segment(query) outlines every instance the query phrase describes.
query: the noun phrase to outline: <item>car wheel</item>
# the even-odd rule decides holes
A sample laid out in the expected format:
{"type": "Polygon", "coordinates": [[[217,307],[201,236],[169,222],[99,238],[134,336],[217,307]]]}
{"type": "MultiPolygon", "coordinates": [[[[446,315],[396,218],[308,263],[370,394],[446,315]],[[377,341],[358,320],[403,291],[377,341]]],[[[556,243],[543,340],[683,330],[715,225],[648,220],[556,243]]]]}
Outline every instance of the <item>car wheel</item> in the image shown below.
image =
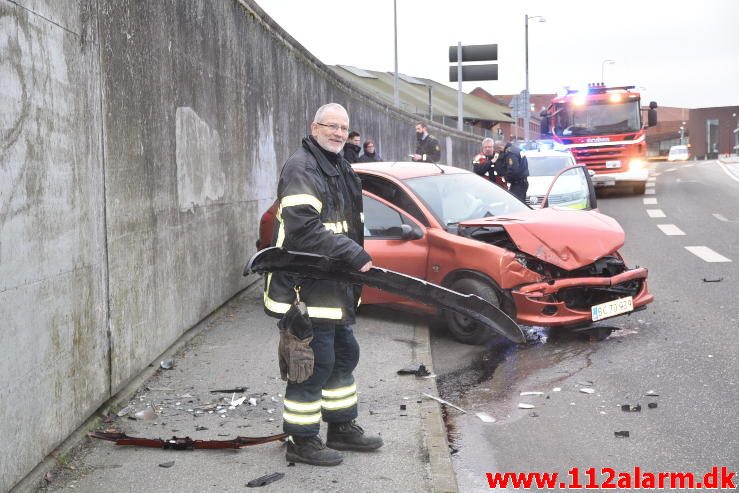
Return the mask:
{"type": "Polygon", "coordinates": [[[637,195],[645,195],[646,183],[637,183],[639,184],[635,184],[632,188],[634,194],[637,195]]]}
{"type": "MultiPolygon", "coordinates": [[[[445,311],[445,315],[448,329],[455,339],[466,344],[481,344],[487,341],[491,334],[490,329],[467,317],[450,311],[445,311]]],[[[477,279],[467,278],[456,280],[449,288],[462,294],[474,294],[489,302],[497,307],[500,307],[500,300],[495,288],[488,283],[477,279]]]]}

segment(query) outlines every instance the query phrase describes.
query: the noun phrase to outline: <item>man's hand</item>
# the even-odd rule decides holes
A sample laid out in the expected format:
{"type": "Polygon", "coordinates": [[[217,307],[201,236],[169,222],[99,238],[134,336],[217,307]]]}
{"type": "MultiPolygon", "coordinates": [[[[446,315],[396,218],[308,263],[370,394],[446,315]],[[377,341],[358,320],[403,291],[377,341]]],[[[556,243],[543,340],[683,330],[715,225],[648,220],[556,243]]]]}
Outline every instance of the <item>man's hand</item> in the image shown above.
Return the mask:
{"type": "Polygon", "coordinates": [[[361,272],[366,272],[370,270],[373,266],[373,265],[372,261],[369,261],[358,270],[361,272]]]}

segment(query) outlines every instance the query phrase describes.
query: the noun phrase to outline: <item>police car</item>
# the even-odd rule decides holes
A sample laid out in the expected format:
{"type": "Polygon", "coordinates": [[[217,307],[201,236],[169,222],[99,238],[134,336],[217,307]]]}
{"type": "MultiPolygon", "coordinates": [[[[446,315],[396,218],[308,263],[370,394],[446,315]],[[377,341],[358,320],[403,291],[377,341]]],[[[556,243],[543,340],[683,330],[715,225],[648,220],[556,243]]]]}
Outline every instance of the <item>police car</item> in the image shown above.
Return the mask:
{"type": "MultiPolygon", "coordinates": [[[[526,203],[533,208],[541,207],[543,200],[553,183],[555,176],[563,170],[572,166],[576,166],[576,162],[572,154],[566,148],[543,144],[535,145],[528,144],[522,152],[528,163],[529,174],[528,181],[529,185],[526,197],[526,203]]],[[[549,195],[549,206],[576,209],[583,209],[587,207],[588,197],[582,192],[588,188],[582,184],[583,177],[582,173],[565,171],[562,176],[555,184],[549,195]]]]}

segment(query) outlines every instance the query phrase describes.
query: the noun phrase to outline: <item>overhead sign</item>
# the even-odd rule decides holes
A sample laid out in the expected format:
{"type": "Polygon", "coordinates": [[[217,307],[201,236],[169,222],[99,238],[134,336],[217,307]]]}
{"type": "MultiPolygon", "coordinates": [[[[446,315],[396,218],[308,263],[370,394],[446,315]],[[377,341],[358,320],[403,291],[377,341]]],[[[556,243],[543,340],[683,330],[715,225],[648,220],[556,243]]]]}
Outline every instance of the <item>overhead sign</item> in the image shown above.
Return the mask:
{"type": "MultiPolygon", "coordinates": [[[[462,47],[462,62],[481,61],[497,61],[497,44],[490,44],[486,45],[470,45],[462,47]]],[[[457,46],[449,46],[449,63],[455,63],[458,61],[457,46]]]]}

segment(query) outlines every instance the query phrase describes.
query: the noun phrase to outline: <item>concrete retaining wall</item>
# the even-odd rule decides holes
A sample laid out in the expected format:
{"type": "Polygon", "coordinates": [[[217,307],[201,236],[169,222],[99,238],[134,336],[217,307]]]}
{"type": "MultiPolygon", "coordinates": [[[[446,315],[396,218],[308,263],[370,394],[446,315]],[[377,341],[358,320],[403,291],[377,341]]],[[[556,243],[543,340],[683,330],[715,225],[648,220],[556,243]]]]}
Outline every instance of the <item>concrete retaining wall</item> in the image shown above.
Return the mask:
{"type": "MultiPolygon", "coordinates": [[[[189,329],[246,285],[241,271],[255,244],[259,214],[273,201],[279,169],[307,132],[315,109],[334,100],[348,107],[353,127],[376,140],[386,160],[401,159],[414,149],[414,116],[398,112],[342,82],[249,1],[28,0],[0,2],[0,311],[0,492],[13,486],[110,397],[189,329]]],[[[444,147],[442,162],[466,162],[479,148],[478,138],[439,127],[431,128],[444,147]]]]}

